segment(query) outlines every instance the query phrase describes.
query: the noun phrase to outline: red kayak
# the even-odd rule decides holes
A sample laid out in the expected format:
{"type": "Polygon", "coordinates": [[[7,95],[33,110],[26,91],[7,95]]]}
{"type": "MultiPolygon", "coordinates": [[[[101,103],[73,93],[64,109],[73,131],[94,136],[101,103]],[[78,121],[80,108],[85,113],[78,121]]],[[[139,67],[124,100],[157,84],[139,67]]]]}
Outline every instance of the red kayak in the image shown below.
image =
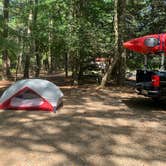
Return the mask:
{"type": "Polygon", "coordinates": [[[154,34],[141,37],[133,39],[123,43],[123,46],[128,49],[136,52],[144,54],[157,53],[162,52],[166,52],[166,33],[162,33],[164,34],[154,34]]]}

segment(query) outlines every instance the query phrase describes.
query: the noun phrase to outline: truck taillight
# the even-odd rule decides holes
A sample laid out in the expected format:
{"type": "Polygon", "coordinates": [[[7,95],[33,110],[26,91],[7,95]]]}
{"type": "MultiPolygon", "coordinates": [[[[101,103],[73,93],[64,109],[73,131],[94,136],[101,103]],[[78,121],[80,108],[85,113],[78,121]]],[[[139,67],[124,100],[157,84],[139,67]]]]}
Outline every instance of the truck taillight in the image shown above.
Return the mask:
{"type": "Polygon", "coordinates": [[[160,77],[157,75],[153,75],[152,78],[152,86],[157,87],[161,86],[160,85],[160,77]]]}

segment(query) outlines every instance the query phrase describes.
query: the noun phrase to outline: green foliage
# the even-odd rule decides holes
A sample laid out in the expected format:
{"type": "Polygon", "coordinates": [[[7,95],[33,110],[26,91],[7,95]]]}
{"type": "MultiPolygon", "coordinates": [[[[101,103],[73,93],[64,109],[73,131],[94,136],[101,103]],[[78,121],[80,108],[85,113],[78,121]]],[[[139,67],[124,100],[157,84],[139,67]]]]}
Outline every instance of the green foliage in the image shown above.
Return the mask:
{"type": "MultiPolygon", "coordinates": [[[[77,59],[77,65],[81,65],[97,57],[109,57],[113,56],[114,44],[114,31],[113,27],[114,23],[114,0],[38,0],[38,1],[32,0],[32,2],[25,0],[11,0],[9,9],[8,38],[3,38],[3,20],[2,11],[3,5],[1,0],[0,3],[0,50],[7,48],[10,52],[10,57],[15,64],[17,63],[16,56],[19,56],[22,52],[23,58],[23,63],[25,60],[25,54],[27,54],[30,45],[34,46],[37,43],[40,60],[44,60],[51,56],[54,56],[54,63],[58,63],[59,66],[63,68],[66,53],[69,53],[69,67],[72,68],[74,60],[77,59]],[[33,17],[30,27],[32,35],[28,36],[28,18],[31,10],[32,11],[33,17]],[[36,21],[34,17],[35,10],[37,12],[36,21]]],[[[127,1],[126,22],[126,26],[127,30],[125,38],[126,40],[143,35],[153,33],[161,33],[165,31],[166,15],[165,6],[166,8],[166,0],[161,0],[157,1],[153,0],[136,0],[132,1],[127,1]]],[[[133,53],[128,56],[127,62],[129,67],[133,69],[136,67],[140,67],[141,63],[141,56],[133,53]]],[[[31,57],[32,65],[36,65],[35,48],[32,47],[32,52],[31,57]]]]}
{"type": "MultiPolygon", "coordinates": [[[[128,40],[132,38],[139,37],[145,35],[157,33],[164,33],[166,30],[165,23],[166,25],[166,13],[165,9],[166,5],[166,1],[164,0],[157,0],[159,1],[153,0],[141,0],[139,1],[128,1],[127,8],[127,13],[126,22],[127,32],[125,37],[127,41],[128,40]]],[[[141,55],[131,52],[127,60],[128,67],[134,69],[142,67],[143,62],[144,61],[140,59],[144,59],[143,55],[141,55]]],[[[156,65],[155,63],[154,68],[156,65]]]]}
{"type": "Polygon", "coordinates": [[[0,16],[0,44],[1,42],[0,47],[0,52],[5,49],[6,49],[11,53],[14,55],[17,53],[18,53],[19,49],[19,47],[17,43],[16,42],[13,37],[16,35],[14,35],[15,31],[10,27],[8,27],[8,31],[10,35],[8,38],[4,38],[3,35],[3,18],[4,17],[0,16]]]}

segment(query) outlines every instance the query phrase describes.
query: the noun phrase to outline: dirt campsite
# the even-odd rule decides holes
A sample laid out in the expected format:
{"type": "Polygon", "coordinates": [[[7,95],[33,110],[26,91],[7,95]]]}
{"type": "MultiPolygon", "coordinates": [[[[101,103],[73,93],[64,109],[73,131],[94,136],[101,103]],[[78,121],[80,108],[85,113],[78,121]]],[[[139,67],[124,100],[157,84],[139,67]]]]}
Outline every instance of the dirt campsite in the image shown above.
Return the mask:
{"type": "Polygon", "coordinates": [[[0,166],[166,166],[166,25],[166,0],[150,0],[72,0],[0,0],[0,166]]]}
{"type": "MultiPolygon", "coordinates": [[[[93,166],[122,166],[126,165],[135,166],[139,165],[150,166],[165,166],[166,162],[165,155],[166,157],[166,107],[164,103],[158,103],[154,104],[153,100],[137,95],[132,87],[127,86],[123,87],[113,87],[104,89],[100,89],[95,85],[71,86],[57,82],[57,83],[64,94],[64,102],[63,107],[59,109],[56,113],[37,111],[24,111],[2,110],[0,112],[0,154],[1,156],[0,165],[16,165],[27,166],[31,165],[56,166],[66,165],[93,166]]],[[[4,90],[4,87],[9,86],[11,82],[1,81],[1,89],[4,90]]]]}

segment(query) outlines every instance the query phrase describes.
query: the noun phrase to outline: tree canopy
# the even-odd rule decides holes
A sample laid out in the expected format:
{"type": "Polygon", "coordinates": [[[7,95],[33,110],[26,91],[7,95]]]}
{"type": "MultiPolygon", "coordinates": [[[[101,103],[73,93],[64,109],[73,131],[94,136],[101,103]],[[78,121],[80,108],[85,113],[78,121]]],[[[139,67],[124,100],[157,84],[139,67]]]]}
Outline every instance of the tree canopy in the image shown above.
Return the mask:
{"type": "MultiPolygon", "coordinates": [[[[69,72],[71,72],[74,80],[78,80],[80,74],[84,68],[85,64],[98,57],[103,57],[113,59],[118,56],[120,59],[124,49],[120,46],[124,40],[126,40],[143,35],[155,33],[164,33],[166,28],[165,26],[166,4],[166,0],[132,0],[134,1],[127,0],[123,2],[118,0],[34,0],[0,0],[0,49],[1,53],[0,62],[0,67],[4,78],[15,72],[22,73],[25,78],[29,77],[30,73],[38,78],[42,70],[49,72],[50,73],[60,70],[64,70],[67,76],[69,72]],[[116,23],[118,28],[118,37],[115,28],[116,23]],[[116,22],[116,11],[118,14],[117,16],[118,22],[116,22]],[[114,7],[117,1],[117,9],[114,7]],[[118,55],[116,51],[119,51],[118,55]]],[[[123,77],[121,71],[127,68],[132,70],[140,66],[141,59],[139,55],[135,56],[135,53],[131,53],[127,52],[125,55],[126,61],[122,63],[118,60],[113,71],[115,75],[121,75],[118,77],[123,77]]]]}

